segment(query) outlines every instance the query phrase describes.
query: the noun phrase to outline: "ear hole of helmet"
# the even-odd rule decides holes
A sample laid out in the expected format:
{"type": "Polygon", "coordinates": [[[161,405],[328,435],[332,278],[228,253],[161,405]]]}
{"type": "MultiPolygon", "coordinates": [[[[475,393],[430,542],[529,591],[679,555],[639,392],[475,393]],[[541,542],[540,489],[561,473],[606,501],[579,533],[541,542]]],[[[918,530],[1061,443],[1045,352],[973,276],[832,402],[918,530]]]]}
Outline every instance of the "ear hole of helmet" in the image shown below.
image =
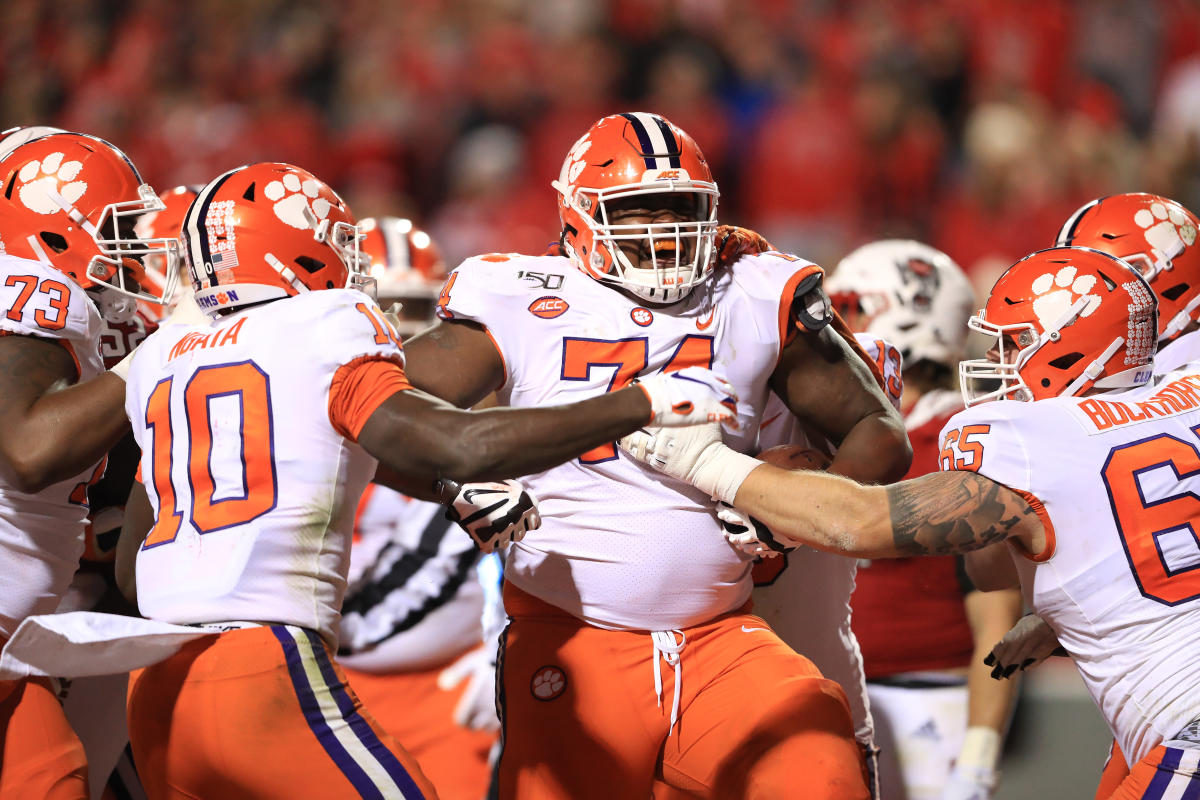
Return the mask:
{"type": "Polygon", "coordinates": [[[39,233],[39,237],[46,245],[57,253],[65,252],[68,248],[68,241],[61,235],[51,231],[43,231],[39,233]]]}
{"type": "Polygon", "coordinates": [[[1161,291],[1160,294],[1168,300],[1175,301],[1189,289],[1189,285],[1185,283],[1180,283],[1161,291]]]}
{"type": "MultiPolygon", "coordinates": [[[[1077,352],[1057,357],[1049,362],[1049,366],[1061,370],[1065,370],[1071,367],[1084,357],[1084,354],[1077,352]]],[[[1048,379],[1043,379],[1043,386],[1049,386],[1048,379]]]]}
{"type": "Polygon", "coordinates": [[[294,261],[297,265],[312,275],[325,267],[325,263],[311,257],[302,255],[297,257],[294,261]]]}

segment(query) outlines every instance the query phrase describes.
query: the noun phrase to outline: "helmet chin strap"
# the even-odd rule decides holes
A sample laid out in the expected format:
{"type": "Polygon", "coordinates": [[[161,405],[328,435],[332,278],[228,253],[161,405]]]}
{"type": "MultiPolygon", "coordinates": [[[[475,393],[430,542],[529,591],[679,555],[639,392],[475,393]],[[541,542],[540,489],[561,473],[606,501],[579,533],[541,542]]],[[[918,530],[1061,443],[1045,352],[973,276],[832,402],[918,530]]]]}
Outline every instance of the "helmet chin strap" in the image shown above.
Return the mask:
{"type": "Polygon", "coordinates": [[[310,290],[300,281],[292,270],[281,262],[274,254],[267,252],[264,257],[268,264],[287,282],[298,292],[302,293],[310,290]]]}
{"type": "Polygon", "coordinates": [[[1197,308],[1200,308],[1200,292],[1181,311],[1174,316],[1163,333],[1159,338],[1159,342],[1167,341],[1181,332],[1193,319],[1197,308]]]}
{"type": "Polygon", "coordinates": [[[1084,389],[1085,384],[1094,383],[1103,373],[1107,363],[1125,342],[1125,337],[1119,335],[1103,352],[1084,369],[1082,373],[1061,392],[1059,396],[1073,396],[1084,389]]]}

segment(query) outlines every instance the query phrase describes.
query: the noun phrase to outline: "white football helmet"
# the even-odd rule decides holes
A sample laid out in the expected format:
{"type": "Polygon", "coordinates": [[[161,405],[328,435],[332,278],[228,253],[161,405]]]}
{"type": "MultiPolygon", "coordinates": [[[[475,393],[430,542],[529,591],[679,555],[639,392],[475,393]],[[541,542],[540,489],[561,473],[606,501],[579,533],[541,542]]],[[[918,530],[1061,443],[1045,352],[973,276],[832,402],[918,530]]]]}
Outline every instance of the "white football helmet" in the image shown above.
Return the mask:
{"type": "Polygon", "coordinates": [[[881,240],[861,246],[842,259],[824,285],[834,305],[853,330],[878,335],[900,349],[905,365],[924,360],[952,367],[962,358],[968,333],[966,323],[976,305],[974,291],[961,269],[948,255],[932,247],[913,240],[881,240]]]}

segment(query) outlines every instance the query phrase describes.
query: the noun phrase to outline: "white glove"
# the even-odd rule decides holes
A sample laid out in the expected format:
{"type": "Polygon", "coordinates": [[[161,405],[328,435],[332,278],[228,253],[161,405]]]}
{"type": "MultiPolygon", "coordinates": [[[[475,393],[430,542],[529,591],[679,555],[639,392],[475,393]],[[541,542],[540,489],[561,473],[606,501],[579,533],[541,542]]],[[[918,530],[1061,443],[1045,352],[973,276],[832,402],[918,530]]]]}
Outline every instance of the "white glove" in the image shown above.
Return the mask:
{"type": "Polygon", "coordinates": [[[710,422],[722,422],[733,430],[737,429],[737,397],[732,384],[709,369],[693,366],[681,370],[644,377],[634,381],[646,394],[651,404],[652,416],[647,425],[670,427],[687,426],[710,422]]]}
{"type": "Polygon", "coordinates": [[[447,519],[455,522],[469,534],[483,553],[490,553],[524,537],[527,532],[539,528],[541,521],[535,498],[516,480],[506,480],[498,482],[467,483],[462,485],[446,512],[447,519]]]}
{"type": "Polygon", "coordinates": [[[999,733],[987,726],[972,726],[967,729],[961,751],[943,789],[941,800],[991,800],[1000,776],[995,767],[1000,756],[1001,740],[999,733]]]}
{"type": "Polygon", "coordinates": [[[1055,653],[1061,647],[1052,628],[1037,614],[1027,614],[1019,620],[992,649],[984,661],[985,665],[993,667],[991,677],[998,679],[1007,678],[1017,671],[1022,671],[1038,664],[1055,653]]]}
{"type": "Polygon", "coordinates": [[[721,502],[717,515],[722,524],[723,534],[729,543],[742,552],[750,556],[771,558],[796,549],[801,545],[782,539],[776,538],[767,526],[749,515],[726,503],[721,502]]]}
{"type": "Polygon", "coordinates": [[[496,668],[495,651],[487,647],[479,647],[466,653],[439,673],[437,681],[438,688],[444,691],[450,691],[467,679],[467,686],[454,711],[454,722],[460,726],[476,730],[494,731],[500,728],[496,709],[495,692],[496,668]]]}
{"type": "Polygon", "coordinates": [[[636,432],[620,439],[618,445],[634,458],[670,476],[687,482],[716,499],[732,504],[738,489],[748,474],[763,463],[755,459],[733,451],[722,443],[720,424],[712,423],[681,428],[656,428],[636,432]]]}

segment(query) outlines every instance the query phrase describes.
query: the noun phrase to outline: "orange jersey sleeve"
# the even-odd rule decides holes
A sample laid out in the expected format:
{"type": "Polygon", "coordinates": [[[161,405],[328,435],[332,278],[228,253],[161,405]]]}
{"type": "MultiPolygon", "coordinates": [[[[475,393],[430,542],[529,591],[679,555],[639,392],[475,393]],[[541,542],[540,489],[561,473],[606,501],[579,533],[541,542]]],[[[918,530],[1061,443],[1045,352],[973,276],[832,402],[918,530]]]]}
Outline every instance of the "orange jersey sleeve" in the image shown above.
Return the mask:
{"type": "Polygon", "coordinates": [[[329,419],[335,430],[348,439],[355,441],[369,417],[386,399],[397,392],[413,388],[407,378],[401,365],[393,360],[371,356],[364,356],[339,367],[332,380],[328,404],[329,419]]]}

